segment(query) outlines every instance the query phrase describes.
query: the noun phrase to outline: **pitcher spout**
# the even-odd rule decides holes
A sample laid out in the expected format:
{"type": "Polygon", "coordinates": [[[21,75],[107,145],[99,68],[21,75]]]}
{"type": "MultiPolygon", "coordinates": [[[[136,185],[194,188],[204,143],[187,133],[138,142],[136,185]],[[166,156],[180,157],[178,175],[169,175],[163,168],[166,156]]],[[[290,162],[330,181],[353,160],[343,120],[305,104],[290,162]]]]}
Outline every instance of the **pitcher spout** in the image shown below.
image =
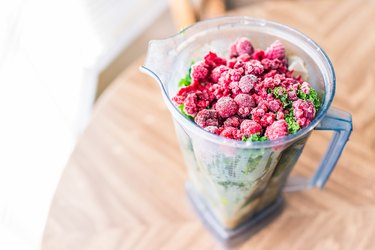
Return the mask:
{"type": "Polygon", "coordinates": [[[144,64],[140,68],[141,72],[145,73],[149,75],[155,79],[160,84],[162,88],[165,88],[165,84],[168,80],[168,76],[170,75],[171,70],[173,67],[173,62],[176,55],[176,50],[177,44],[176,37],[166,39],[162,40],[151,40],[148,46],[148,50],[144,64]]]}

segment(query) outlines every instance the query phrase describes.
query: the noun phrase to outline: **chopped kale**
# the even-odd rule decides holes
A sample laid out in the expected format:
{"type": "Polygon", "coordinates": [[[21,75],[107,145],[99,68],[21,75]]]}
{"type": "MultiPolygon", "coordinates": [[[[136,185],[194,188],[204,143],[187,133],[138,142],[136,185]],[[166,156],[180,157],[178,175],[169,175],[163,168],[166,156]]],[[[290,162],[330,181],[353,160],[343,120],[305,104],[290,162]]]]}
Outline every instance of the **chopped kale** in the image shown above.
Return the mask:
{"type": "Polygon", "coordinates": [[[292,107],[289,111],[289,114],[285,114],[284,120],[285,120],[288,125],[288,130],[290,134],[294,134],[295,133],[299,130],[300,130],[300,126],[299,125],[296,121],[293,113],[293,109],[292,107]]]}
{"type": "Polygon", "coordinates": [[[273,91],[273,95],[283,103],[283,109],[285,109],[292,106],[292,102],[288,99],[288,95],[286,89],[282,87],[275,87],[273,91]]]}
{"type": "Polygon", "coordinates": [[[185,87],[190,85],[192,81],[191,75],[192,65],[195,63],[193,62],[192,62],[190,67],[189,68],[188,72],[185,76],[185,77],[180,80],[178,84],[178,87],[185,87]]]}
{"type": "Polygon", "coordinates": [[[254,142],[261,141],[265,141],[269,139],[265,136],[260,136],[260,133],[256,133],[254,134],[249,137],[242,136],[242,141],[250,141],[254,142]]]}

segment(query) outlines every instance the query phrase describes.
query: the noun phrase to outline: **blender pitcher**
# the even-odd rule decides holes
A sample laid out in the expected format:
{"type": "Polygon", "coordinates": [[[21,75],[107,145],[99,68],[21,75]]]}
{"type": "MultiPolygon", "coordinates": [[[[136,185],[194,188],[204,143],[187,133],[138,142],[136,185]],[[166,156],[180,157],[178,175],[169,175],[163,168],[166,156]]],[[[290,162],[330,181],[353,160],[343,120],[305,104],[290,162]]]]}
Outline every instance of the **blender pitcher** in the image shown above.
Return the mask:
{"type": "Polygon", "coordinates": [[[232,237],[240,228],[265,216],[280,203],[282,190],[300,190],[313,187],[323,188],[335,166],[352,131],[351,114],[330,107],[335,91],[335,77],[332,65],[327,56],[317,44],[305,35],[287,26],[264,20],[248,17],[223,17],[197,23],[168,39],[150,41],[146,60],[141,70],[155,78],[160,86],[164,101],[172,115],[177,135],[189,173],[188,192],[194,205],[205,221],[222,238],[232,237]],[[263,49],[277,39],[284,44],[287,54],[299,56],[305,62],[308,73],[308,81],[317,91],[322,103],[321,107],[314,120],[305,128],[296,133],[276,140],[259,142],[246,142],[227,139],[207,132],[182,115],[170,99],[177,93],[179,80],[184,77],[192,61],[198,61],[211,50],[222,57],[229,57],[229,45],[239,37],[248,37],[254,47],[263,49]],[[333,130],[334,136],[320,165],[311,179],[293,179],[288,176],[299,157],[309,136],[313,130],[333,130]]]}

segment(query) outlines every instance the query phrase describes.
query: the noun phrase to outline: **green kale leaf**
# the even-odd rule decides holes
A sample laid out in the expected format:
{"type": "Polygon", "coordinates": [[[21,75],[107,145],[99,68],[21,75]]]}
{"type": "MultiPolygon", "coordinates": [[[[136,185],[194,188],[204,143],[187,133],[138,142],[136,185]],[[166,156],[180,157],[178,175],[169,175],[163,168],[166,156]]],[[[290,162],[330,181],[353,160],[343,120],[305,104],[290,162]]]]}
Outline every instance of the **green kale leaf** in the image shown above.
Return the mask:
{"type": "Polygon", "coordinates": [[[250,137],[242,136],[242,141],[252,141],[250,142],[265,141],[269,139],[265,136],[260,136],[260,133],[254,133],[256,134],[252,134],[250,137]]]}
{"type": "Polygon", "coordinates": [[[289,114],[285,114],[284,120],[285,120],[288,125],[288,130],[290,134],[294,134],[295,133],[299,130],[300,130],[300,126],[299,125],[296,121],[293,113],[293,109],[292,107],[289,111],[289,114]]]}
{"type": "Polygon", "coordinates": [[[180,80],[178,84],[178,87],[186,87],[190,85],[191,85],[192,80],[191,75],[192,66],[194,63],[194,61],[193,61],[190,66],[188,72],[185,76],[185,77],[180,80]]]}
{"type": "Polygon", "coordinates": [[[273,91],[273,95],[283,103],[283,109],[290,108],[292,106],[292,102],[288,99],[288,95],[286,89],[282,87],[275,87],[273,91]]]}

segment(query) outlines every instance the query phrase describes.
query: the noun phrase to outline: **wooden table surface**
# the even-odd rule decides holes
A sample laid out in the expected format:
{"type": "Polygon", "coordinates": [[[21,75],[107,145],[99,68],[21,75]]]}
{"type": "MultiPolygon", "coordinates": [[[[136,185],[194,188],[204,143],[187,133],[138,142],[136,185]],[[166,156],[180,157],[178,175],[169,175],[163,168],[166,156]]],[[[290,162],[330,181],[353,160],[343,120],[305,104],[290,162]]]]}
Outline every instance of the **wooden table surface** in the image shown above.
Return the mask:
{"type": "MultiPolygon", "coordinates": [[[[169,113],[163,102],[158,88],[153,79],[139,72],[140,59],[118,77],[98,101],[90,124],[79,140],[61,179],[52,204],[42,244],[43,249],[217,249],[221,247],[204,227],[194,214],[186,197],[184,187],[186,172],[177,143],[169,113]]],[[[244,249],[375,249],[375,187],[375,95],[375,1],[292,1],[256,2],[231,14],[248,15],[266,18],[288,24],[304,32],[320,44],[332,59],[337,75],[337,91],[333,105],[353,113],[354,132],[342,156],[325,189],[285,194],[286,206],[282,214],[269,225],[237,248],[244,249]]],[[[326,133],[314,132],[299,162],[295,173],[308,174],[312,172],[322,155],[328,140],[326,133]]]]}

